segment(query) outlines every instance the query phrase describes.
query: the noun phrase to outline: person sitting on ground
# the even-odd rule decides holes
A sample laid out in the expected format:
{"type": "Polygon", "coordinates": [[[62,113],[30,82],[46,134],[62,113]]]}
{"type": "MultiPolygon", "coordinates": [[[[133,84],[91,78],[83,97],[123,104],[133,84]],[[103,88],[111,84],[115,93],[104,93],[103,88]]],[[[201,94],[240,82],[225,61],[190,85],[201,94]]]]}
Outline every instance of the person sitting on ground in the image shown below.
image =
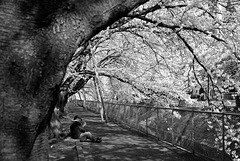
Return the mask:
{"type": "Polygon", "coordinates": [[[86,131],[84,128],[85,125],[86,127],[86,124],[85,120],[84,122],[82,118],[77,115],[76,115],[73,120],[73,122],[70,126],[70,133],[67,135],[74,139],[80,139],[80,141],[86,141],[90,140],[91,142],[95,142],[99,143],[103,140],[99,137],[94,137],[91,132],[86,131]]]}

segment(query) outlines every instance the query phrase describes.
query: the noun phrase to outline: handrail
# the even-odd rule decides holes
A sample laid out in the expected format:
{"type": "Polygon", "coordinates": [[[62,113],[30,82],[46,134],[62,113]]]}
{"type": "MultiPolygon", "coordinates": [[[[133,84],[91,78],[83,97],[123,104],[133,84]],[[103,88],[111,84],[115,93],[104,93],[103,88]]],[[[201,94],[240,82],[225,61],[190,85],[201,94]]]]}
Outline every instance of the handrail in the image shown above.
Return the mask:
{"type": "MultiPolygon", "coordinates": [[[[240,116],[240,113],[228,112],[224,112],[226,111],[222,112],[206,111],[197,110],[193,110],[194,108],[198,108],[196,107],[189,107],[193,109],[174,108],[170,107],[169,108],[156,106],[144,105],[133,104],[125,103],[127,104],[121,103],[114,103],[110,102],[106,102],[104,103],[119,105],[131,106],[140,107],[138,108],[143,107],[152,108],[167,109],[167,110],[171,109],[175,111],[183,111],[190,112],[194,111],[195,113],[199,113],[214,114],[220,115],[224,114],[225,115],[229,115],[240,116]]],[[[95,102],[99,103],[101,102],[95,101],[86,101],[89,102],[95,102]]]]}

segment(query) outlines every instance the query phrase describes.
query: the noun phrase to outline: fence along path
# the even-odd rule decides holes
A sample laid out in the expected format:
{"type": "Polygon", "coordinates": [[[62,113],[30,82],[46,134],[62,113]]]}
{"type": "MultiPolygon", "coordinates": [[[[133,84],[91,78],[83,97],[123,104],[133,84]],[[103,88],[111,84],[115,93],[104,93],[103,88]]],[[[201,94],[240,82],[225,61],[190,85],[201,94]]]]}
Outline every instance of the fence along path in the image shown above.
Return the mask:
{"type": "MultiPolygon", "coordinates": [[[[164,140],[169,143],[173,146],[180,147],[194,154],[206,159],[218,161],[229,161],[233,159],[226,155],[226,142],[225,138],[226,132],[225,121],[230,117],[235,120],[239,118],[240,114],[232,113],[206,112],[208,111],[196,111],[187,109],[169,108],[156,107],[135,105],[127,104],[123,104],[107,103],[106,101],[105,105],[106,113],[109,118],[132,129],[142,132],[150,136],[153,136],[158,139],[164,140]],[[206,130],[208,127],[208,121],[212,121],[213,118],[217,120],[217,123],[213,124],[217,130],[206,130]],[[219,141],[216,143],[216,136],[218,136],[219,141]],[[177,118],[180,116],[182,118],[177,118]]],[[[101,105],[101,103],[93,101],[87,101],[85,106],[90,110],[94,111],[98,113],[101,105]]],[[[230,127],[238,128],[234,126],[230,127]]]]}
{"type": "MultiPolygon", "coordinates": [[[[70,153],[74,153],[77,148],[77,151],[74,156],[71,157],[66,155],[61,158],[55,159],[57,160],[66,161],[72,158],[72,160],[99,161],[107,161],[105,160],[114,161],[177,161],[202,161],[204,160],[182,150],[176,148],[165,143],[161,141],[157,141],[148,137],[144,134],[122,127],[112,122],[108,123],[102,122],[99,114],[93,113],[89,111],[85,111],[82,107],[68,104],[68,110],[72,115],[77,114],[84,118],[87,123],[86,129],[90,131],[95,135],[102,137],[102,143],[81,142],[75,141],[76,148],[75,149],[73,145],[72,151],[67,154],[74,155],[70,153]]],[[[69,141],[64,141],[58,144],[69,144],[69,141]]],[[[57,147],[63,147],[62,145],[57,147]]],[[[55,161],[52,158],[51,161],[55,161]]]]}

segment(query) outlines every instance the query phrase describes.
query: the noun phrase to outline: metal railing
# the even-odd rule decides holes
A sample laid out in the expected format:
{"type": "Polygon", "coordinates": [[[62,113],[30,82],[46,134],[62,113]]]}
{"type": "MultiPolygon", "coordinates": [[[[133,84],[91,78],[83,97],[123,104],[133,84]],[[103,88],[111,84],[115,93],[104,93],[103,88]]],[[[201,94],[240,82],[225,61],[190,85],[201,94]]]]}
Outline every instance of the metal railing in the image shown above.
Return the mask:
{"type": "MultiPolygon", "coordinates": [[[[174,146],[176,146],[200,156],[209,159],[219,161],[224,161],[233,160],[226,153],[230,145],[231,141],[227,136],[226,138],[226,132],[232,131],[239,134],[240,137],[240,129],[236,125],[236,120],[240,120],[239,119],[240,114],[234,113],[224,113],[204,111],[187,109],[173,108],[155,107],[139,105],[127,104],[122,104],[104,102],[105,106],[107,117],[112,120],[144,133],[165,141],[174,146]]],[[[101,105],[100,102],[91,101],[87,101],[85,105],[88,110],[99,113],[101,105]]]]}

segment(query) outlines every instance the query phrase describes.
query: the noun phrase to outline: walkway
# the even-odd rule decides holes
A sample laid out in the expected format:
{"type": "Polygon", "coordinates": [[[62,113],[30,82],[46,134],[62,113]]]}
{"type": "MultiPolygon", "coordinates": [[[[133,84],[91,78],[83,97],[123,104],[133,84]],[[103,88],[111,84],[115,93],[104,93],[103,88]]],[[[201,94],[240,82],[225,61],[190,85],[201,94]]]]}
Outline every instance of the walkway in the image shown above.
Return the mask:
{"type": "MultiPolygon", "coordinates": [[[[71,139],[67,139],[61,142],[54,144],[50,149],[50,161],[77,161],[81,160],[86,161],[203,161],[203,160],[181,150],[173,147],[161,141],[157,141],[153,139],[149,138],[144,135],[128,129],[119,126],[113,123],[107,123],[102,122],[99,115],[92,113],[88,111],[83,111],[83,109],[75,108],[71,107],[70,111],[83,117],[87,123],[86,129],[96,135],[102,137],[102,143],[80,142],[76,140],[71,139]]],[[[69,127],[69,122],[65,121],[64,124],[65,128],[69,127]]]]}

